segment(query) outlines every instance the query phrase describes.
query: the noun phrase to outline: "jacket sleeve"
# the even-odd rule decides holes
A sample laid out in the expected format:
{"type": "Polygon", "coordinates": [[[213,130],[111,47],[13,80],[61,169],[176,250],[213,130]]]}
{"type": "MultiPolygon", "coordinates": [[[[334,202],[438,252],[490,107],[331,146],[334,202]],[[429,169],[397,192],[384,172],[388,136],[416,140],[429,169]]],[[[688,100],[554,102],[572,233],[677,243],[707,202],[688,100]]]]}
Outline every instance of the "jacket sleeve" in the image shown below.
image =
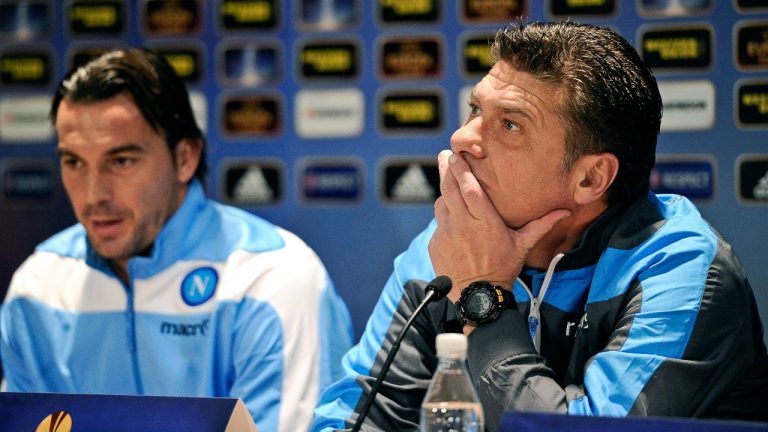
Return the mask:
{"type": "MultiPolygon", "coordinates": [[[[426,249],[434,224],[412,241],[409,249],[395,259],[395,270],[386,283],[359,343],[344,356],[342,363],[345,374],[343,378],[332,385],[324,392],[316,409],[312,430],[317,431],[341,430],[353,427],[388,354],[406,322],[423,298],[426,281],[435,277],[426,249]]],[[[445,310],[445,299],[429,305],[414,322],[402,340],[400,347],[368,413],[361,430],[414,430],[418,428],[419,408],[435,366],[434,343],[436,328],[443,318],[440,314],[445,310]]]]}
{"type": "MultiPolygon", "coordinates": [[[[323,389],[340,376],[341,356],[351,347],[352,329],[349,314],[318,257],[305,245],[290,234],[284,233],[288,245],[270,256],[258,257],[243,263],[234,278],[256,275],[245,299],[239,304],[232,322],[232,335],[221,335],[222,340],[232,340],[231,364],[232,372],[228,395],[242,399],[260,430],[289,432],[307,430],[312,420],[312,412],[323,389]]],[[[227,322],[226,316],[216,322],[227,322]]]]}
{"type": "Polygon", "coordinates": [[[496,321],[477,328],[469,335],[468,364],[485,413],[486,429],[497,430],[502,412],[509,410],[523,410],[557,412],[563,413],[567,411],[565,392],[558,382],[553,371],[547,367],[544,359],[538,355],[531,339],[525,317],[516,310],[505,310],[496,321]]]}
{"type": "Polygon", "coordinates": [[[19,309],[16,302],[8,297],[4,304],[0,305],[0,360],[2,364],[4,374],[2,385],[0,391],[31,391],[35,390],[32,379],[28,375],[24,360],[19,350],[18,345],[15,323],[21,323],[25,322],[17,316],[15,319],[13,315],[19,313],[19,309]]]}
{"type": "Polygon", "coordinates": [[[49,269],[43,266],[36,265],[34,255],[25,260],[21,267],[15,272],[4,300],[0,307],[0,360],[2,364],[4,375],[0,391],[28,392],[59,391],[63,392],[69,390],[63,382],[61,387],[52,388],[45,386],[51,381],[41,374],[41,369],[38,364],[50,358],[34,355],[49,350],[45,343],[39,341],[41,337],[39,333],[41,319],[35,315],[30,307],[30,302],[25,300],[19,293],[24,285],[36,280],[34,276],[28,276],[40,269],[44,271],[49,269]]]}
{"type": "Polygon", "coordinates": [[[594,280],[592,290],[604,295],[596,299],[591,292],[585,322],[577,334],[573,350],[583,350],[584,361],[577,362],[581,368],[570,383],[557,378],[531,343],[525,317],[515,310],[505,311],[497,322],[476,329],[469,337],[469,359],[470,369],[486,413],[486,425],[492,430],[497,427],[502,413],[507,410],[543,411],[585,415],[618,416],[632,415],[693,417],[706,416],[726,397],[733,386],[765,357],[761,331],[757,330],[753,295],[742,269],[728,245],[718,238],[698,235],[681,234],[639,260],[637,250],[616,251],[627,255],[613,262],[611,270],[597,267],[596,274],[605,273],[603,281],[594,280]],[[592,321],[592,315],[608,318],[592,321]]]}

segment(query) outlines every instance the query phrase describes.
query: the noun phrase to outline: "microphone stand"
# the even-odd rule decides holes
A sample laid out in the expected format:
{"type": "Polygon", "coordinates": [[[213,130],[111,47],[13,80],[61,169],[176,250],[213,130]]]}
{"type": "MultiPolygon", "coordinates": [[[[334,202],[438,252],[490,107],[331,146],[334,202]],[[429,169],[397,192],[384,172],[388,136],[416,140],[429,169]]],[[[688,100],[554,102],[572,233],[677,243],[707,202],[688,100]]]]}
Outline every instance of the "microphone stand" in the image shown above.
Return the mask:
{"type": "Polygon", "coordinates": [[[360,413],[351,432],[358,432],[364,421],[373,402],[381,384],[392,363],[402,341],[412,323],[426,305],[432,301],[443,298],[450,291],[451,285],[450,279],[446,276],[439,276],[427,285],[425,297],[404,325],[386,358],[384,363],[360,413]]]}

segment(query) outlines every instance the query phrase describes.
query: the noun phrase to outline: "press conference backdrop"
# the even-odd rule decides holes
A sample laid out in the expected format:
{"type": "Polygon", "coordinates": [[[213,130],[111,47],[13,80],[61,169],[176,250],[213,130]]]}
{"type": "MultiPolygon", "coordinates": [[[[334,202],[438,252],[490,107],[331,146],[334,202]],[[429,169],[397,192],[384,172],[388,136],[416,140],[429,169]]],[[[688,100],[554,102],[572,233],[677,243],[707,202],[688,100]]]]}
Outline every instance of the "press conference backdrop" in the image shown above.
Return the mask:
{"type": "Polygon", "coordinates": [[[352,312],[356,335],[361,333],[395,257],[430,220],[439,185],[435,154],[449,146],[450,135],[467,116],[467,91],[489,69],[488,42],[495,30],[519,15],[534,20],[573,20],[613,27],[629,39],[655,70],[666,106],[652,184],[654,191],[678,193],[693,198],[707,218],[733,243],[749,274],[763,315],[768,318],[768,121],[768,0],[561,0],[539,1],[505,0],[214,0],[94,0],[84,1],[0,0],[0,293],[4,292],[13,271],[41,240],[75,222],[59,182],[54,136],[46,121],[49,97],[66,70],[112,47],[147,45],[163,52],[188,85],[197,115],[207,134],[210,174],[206,186],[211,197],[258,214],[299,234],[319,253],[352,312]]]}

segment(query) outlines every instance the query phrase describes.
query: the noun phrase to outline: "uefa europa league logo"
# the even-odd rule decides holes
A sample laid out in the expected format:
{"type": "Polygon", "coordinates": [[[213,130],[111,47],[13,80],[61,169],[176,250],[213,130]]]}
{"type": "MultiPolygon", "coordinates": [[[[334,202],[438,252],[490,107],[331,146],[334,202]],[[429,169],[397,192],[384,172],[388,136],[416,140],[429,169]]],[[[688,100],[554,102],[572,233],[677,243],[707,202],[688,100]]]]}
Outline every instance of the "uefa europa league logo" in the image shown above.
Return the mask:
{"type": "Polygon", "coordinates": [[[58,411],[47,416],[36,428],[35,432],[71,432],[72,428],[72,418],[69,413],[62,411],[58,411]]]}

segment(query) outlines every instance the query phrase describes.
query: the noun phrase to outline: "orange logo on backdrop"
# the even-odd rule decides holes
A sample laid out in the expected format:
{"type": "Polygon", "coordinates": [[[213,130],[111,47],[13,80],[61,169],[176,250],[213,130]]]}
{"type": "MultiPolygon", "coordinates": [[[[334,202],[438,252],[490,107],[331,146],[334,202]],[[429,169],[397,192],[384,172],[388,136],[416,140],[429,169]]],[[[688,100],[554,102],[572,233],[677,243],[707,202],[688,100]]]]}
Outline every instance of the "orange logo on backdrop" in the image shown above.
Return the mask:
{"type": "Polygon", "coordinates": [[[71,432],[72,428],[72,417],[66,411],[58,411],[60,412],[53,413],[47,416],[38,426],[34,432],[71,432]]]}

